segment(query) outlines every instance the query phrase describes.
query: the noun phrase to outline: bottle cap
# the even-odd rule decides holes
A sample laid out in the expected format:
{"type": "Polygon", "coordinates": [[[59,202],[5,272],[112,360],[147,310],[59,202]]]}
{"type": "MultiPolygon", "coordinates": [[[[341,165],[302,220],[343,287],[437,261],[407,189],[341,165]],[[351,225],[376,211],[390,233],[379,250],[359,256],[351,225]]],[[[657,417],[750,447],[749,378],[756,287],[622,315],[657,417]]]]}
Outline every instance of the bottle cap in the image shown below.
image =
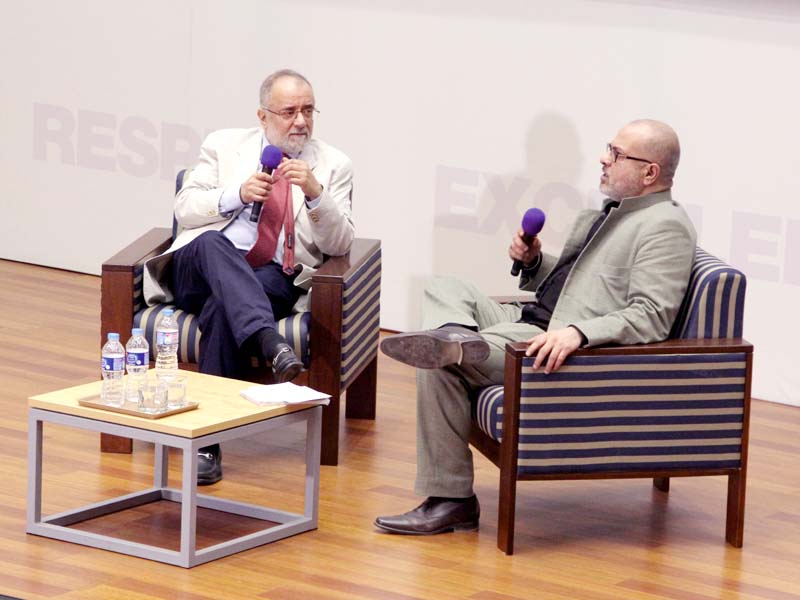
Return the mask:
{"type": "Polygon", "coordinates": [[[135,336],[139,336],[143,335],[143,329],[141,328],[133,328],[131,331],[132,335],[135,336]]]}
{"type": "Polygon", "coordinates": [[[169,316],[173,315],[174,311],[173,309],[169,308],[162,310],[162,316],[169,316]]]}
{"type": "Polygon", "coordinates": [[[108,333],[107,338],[108,341],[119,341],[119,333],[108,333]]]}

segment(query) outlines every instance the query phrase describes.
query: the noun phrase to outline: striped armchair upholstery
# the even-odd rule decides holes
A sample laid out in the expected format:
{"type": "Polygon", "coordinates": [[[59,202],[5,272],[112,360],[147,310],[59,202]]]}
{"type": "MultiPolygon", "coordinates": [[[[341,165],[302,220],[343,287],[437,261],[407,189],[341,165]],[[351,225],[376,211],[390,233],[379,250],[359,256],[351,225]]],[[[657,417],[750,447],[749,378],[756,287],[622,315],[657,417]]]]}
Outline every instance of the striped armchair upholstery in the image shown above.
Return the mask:
{"type": "Polygon", "coordinates": [[[513,551],[513,503],[516,479],[565,479],[611,477],[652,477],[659,488],[667,492],[670,476],[723,475],[730,477],[726,539],[736,547],[742,544],[744,490],[752,347],[741,339],[746,281],[742,273],[698,248],[687,294],[669,341],[653,344],[587,349],[575,352],[556,373],[548,375],[533,369],[533,358],[524,357],[524,343],[507,346],[505,384],[485,388],[476,396],[472,444],[509,473],[510,484],[501,490],[501,526],[498,530],[498,546],[509,554],[513,551]],[[504,399],[511,398],[509,410],[504,399]]]}
{"type": "MultiPolygon", "coordinates": [[[[343,283],[342,309],[341,364],[339,374],[343,390],[356,378],[370,358],[375,356],[379,334],[381,254],[378,250],[343,283]]],[[[201,333],[195,315],[187,313],[171,304],[160,304],[148,307],[144,305],[141,294],[141,267],[134,283],[134,306],[139,308],[134,315],[133,326],[142,328],[150,346],[151,360],[155,361],[155,326],[163,310],[167,308],[173,309],[179,328],[179,360],[183,363],[198,363],[201,333]]],[[[278,322],[278,331],[286,339],[306,368],[310,367],[309,335],[311,319],[311,311],[294,314],[278,322]]],[[[253,356],[253,367],[266,369],[263,359],[253,356]]]]}
{"type": "MultiPolygon", "coordinates": [[[[328,258],[312,276],[312,294],[310,312],[294,314],[278,323],[279,329],[308,370],[297,380],[331,396],[331,403],[323,410],[321,463],[329,465],[338,464],[339,407],[342,395],[347,391],[346,417],[375,419],[377,351],[379,336],[381,261],[380,240],[355,239],[349,255],[328,258]]],[[[179,358],[182,368],[189,368],[198,361],[201,335],[196,316],[165,303],[149,307],[143,302],[142,279],[144,261],[164,251],[171,242],[174,231],[158,228],[150,231],[103,264],[101,287],[101,335],[104,339],[108,332],[117,331],[125,341],[132,327],[142,327],[150,344],[151,358],[155,359],[154,329],[161,312],[168,307],[175,309],[180,333],[179,358]]],[[[247,378],[253,381],[271,382],[271,370],[258,358],[252,357],[252,370],[247,378]]],[[[130,442],[103,438],[103,449],[113,451],[130,451],[130,442]]],[[[177,190],[182,182],[182,173],[178,175],[177,190]]]]}

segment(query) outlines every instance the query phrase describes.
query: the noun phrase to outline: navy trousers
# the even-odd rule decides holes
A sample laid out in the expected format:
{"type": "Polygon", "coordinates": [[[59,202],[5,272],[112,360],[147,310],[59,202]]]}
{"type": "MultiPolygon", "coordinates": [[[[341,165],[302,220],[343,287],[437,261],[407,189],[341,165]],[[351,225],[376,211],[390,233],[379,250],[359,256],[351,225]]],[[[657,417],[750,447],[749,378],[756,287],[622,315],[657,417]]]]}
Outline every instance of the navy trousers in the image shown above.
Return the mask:
{"type": "Polygon", "coordinates": [[[172,264],[172,287],[177,307],[197,315],[201,332],[199,366],[199,372],[228,377],[237,377],[241,375],[251,353],[258,346],[244,343],[260,329],[276,329],[276,322],[290,315],[293,306],[303,292],[292,284],[296,276],[287,276],[276,262],[252,269],[243,256],[247,253],[238,249],[221,232],[210,231],[203,234],[174,253],[172,264]]]}

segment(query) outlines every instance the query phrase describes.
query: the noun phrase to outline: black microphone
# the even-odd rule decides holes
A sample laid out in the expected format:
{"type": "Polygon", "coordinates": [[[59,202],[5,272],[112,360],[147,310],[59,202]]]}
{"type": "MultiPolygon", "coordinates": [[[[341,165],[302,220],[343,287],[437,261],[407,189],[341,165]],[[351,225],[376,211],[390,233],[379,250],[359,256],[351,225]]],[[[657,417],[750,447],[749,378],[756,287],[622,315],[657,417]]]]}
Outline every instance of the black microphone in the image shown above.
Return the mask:
{"type": "MultiPolygon", "coordinates": [[[[283,153],[281,149],[272,145],[267,145],[262,152],[260,161],[262,165],[262,172],[266,173],[271,175],[273,171],[280,163],[283,157],[283,153]]],[[[252,203],[250,218],[251,223],[259,221],[261,211],[263,207],[263,202],[259,201],[252,203]]]]}
{"type": "MultiPolygon", "coordinates": [[[[541,231],[545,222],[545,214],[540,208],[530,208],[525,213],[522,220],[521,227],[524,233],[522,239],[529,245],[535,236],[541,231]]],[[[512,265],[511,276],[518,276],[523,266],[522,260],[514,260],[512,265]]]]}

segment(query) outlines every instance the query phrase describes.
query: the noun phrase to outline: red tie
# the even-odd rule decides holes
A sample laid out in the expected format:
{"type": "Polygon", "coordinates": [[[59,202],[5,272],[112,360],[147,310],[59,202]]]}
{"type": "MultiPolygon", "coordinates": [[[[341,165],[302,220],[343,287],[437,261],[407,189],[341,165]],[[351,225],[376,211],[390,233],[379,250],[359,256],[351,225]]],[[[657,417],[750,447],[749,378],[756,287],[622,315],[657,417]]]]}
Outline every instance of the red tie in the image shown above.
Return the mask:
{"type": "Polygon", "coordinates": [[[258,234],[255,244],[245,256],[248,263],[254,268],[268,263],[274,258],[276,250],[278,237],[283,226],[284,232],[283,261],[282,265],[284,273],[291,276],[294,272],[294,218],[290,183],[275,170],[272,189],[262,209],[257,229],[258,234]]]}

